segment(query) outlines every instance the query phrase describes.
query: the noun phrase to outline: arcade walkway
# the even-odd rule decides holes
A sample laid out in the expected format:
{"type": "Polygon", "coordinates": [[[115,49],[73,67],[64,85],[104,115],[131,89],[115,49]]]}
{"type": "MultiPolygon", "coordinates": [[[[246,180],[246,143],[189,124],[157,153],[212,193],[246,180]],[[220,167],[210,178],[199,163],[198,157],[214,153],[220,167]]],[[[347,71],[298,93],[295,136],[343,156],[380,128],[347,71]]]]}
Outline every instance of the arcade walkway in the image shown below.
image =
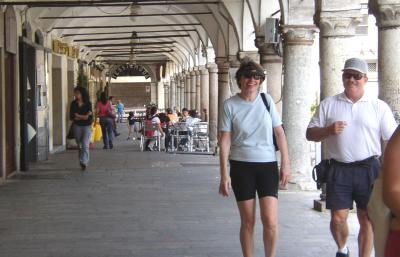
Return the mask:
{"type": "MultiPolygon", "coordinates": [[[[174,155],[162,153],[138,153],[138,146],[125,140],[126,131],[120,126],[123,133],[116,142],[114,151],[105,151],[100,148],[100,143],[92,153],[91,166],[83,174],[78,168],[76,152],[72,151],[52,156],[49,161],[36,165],[32,171],[11,181],[0,187],[0,256],[9,257],[241,257],[241,252],[238,238],[239,218],[233,198],[224,199],[217,194],[218,178],[218,162],[216,157],[205,156],[174,155]]],[[[325,257],[334,256],[335,246],[328,233],[328,214],[311,211],[312,199],[319,197],[317,192],[280,192],[280,236],[278,257],[325,257]]],[[[354,214],[351,217],[351,228],[350,247],[355,251],[357,225],[354,214]]],[[[263,256],[260,223],[257,223],[257,257],[263,256]]]]}

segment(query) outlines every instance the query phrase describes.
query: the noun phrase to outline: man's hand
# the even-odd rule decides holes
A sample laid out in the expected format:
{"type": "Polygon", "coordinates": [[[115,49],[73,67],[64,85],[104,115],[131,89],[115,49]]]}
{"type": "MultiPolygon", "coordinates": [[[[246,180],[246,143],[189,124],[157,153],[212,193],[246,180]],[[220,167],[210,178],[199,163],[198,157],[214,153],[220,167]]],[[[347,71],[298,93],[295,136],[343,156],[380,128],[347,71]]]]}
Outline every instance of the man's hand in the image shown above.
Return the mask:
{"type": "Polygon", "coordinates": [[[230,176],[223,176],[220,181],[219,194],[220,194],[225,197],[227,197],[229,196],[229,192],[231,189],[231,180],[230,176]]]}
{"type": "Polygon", "coordinates": [[[330,132],[330,134],[335,135],[340,135],[344,130],[347,126],[347,122],[345,121],[337,121],[328,127],[330,132]]]}

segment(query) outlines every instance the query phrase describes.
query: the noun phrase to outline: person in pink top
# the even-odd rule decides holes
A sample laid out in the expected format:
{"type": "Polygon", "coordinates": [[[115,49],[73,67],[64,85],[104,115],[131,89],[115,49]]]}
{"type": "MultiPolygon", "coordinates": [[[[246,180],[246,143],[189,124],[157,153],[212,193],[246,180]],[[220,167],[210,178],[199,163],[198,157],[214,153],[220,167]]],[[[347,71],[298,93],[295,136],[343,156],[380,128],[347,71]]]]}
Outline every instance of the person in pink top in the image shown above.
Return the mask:
{"type": "Polygon", "coordinates": [[[112,149],[113,147],[113,121],[115,118],[111,104],[107,98],[106,93],[102,92],[100,96],[100,100],[97,104],[96,109],[97,118],[98,116],[100,119],[100,123],[102,130],[103,141],[104,145],[103,149],[112,149]]]}

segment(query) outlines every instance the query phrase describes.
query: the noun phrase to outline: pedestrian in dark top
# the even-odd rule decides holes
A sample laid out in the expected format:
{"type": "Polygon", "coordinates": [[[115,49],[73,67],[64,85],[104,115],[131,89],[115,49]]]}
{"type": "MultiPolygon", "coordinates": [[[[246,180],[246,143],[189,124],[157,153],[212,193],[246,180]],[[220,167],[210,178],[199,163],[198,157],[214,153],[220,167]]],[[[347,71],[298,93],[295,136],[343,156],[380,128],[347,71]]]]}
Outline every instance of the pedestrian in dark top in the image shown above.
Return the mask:
{"type": "MultiPolygon", "coordinates": [[[[112,121],[113,123],[113,132],[115,137],[119,136],[120,134],[119,132],[118,134],[116,121],[115,116],[112,121]]],[[[108,99],[113,110],[114,111],[113,103],[114,99],[114,96],[109,96],[109,98],[108,99]]]]}
{"type": "Polygon", "coordinates": [[[74,94],[75,100],[71,102],[70,111],[70,118],[73,122],[73,131],[74,135],[79,151],[79,159],[82,170],[85,170],[89,162],[89,146],[92,130],[93,114],[92,109],[92,105],[90,101],[88,91],[84,88],[79,86],[74,88],[74,94]]]}
{"type": "MultiPolygon", "coordinates": [[[[131,136],[134,130],[135,120],[134,113],[131,111],[130,110],[129,115],[127,118],[128,130],[128,135],[127,140],[130,140],[131,138],[131,136]]],[[[133,140],[135,140],[135,138],[133,135],[133,140]]]]}

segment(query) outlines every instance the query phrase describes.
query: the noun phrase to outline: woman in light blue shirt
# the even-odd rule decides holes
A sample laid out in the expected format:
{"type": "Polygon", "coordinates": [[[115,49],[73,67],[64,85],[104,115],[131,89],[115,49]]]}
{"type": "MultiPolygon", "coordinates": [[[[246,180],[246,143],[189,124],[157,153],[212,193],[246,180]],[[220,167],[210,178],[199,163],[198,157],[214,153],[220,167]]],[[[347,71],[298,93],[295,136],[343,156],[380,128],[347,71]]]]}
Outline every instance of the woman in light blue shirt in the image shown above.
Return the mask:
{"type": "Polygon", "coordinates": [[[254,257],[254,230],[256,213],[256,193],[258,195],[264,232],[264,239],[265,257],[275,257],[276,253],[278,214],[278,194],[279,182],[283,187],[287,184],[291,173],[288,152],[286,137],[282,126],[282,122],[271,96],[260,94],[260,84],[265,80],[265,73],[263,68],[253,61],[245,60],[241,65],[236,74],[236,78],[241,91],[236,95],[225,101],[223,111],[220,115],[220,124],[219,128],[220,136],[220,160],[221,178],[219,191],[222,196],[229,196],[231,186],[234,192],[241,218],[240,240],[244,257],[254,257]],[[276,142],[281,154],[281,163],[280,170],[278,170],[276,151],[273,138],[274,133],[276,138],[276,142]],[[228,173],[228,159],[230,164],[230,173],[228,173]]]}

